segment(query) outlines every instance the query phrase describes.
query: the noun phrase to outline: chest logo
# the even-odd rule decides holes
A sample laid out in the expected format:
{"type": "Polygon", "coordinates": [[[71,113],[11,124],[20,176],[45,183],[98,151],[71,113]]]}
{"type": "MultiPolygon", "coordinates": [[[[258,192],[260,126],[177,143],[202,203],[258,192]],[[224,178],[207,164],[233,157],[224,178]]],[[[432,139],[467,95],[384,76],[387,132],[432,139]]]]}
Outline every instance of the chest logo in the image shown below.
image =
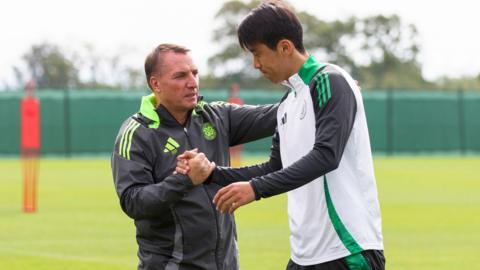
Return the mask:
{"type": "Polygon", "coordinates": [[[303,120],[305,118],[306,114],[306,100],[304,99],[301,107],[300,114],[300,120],[303,120]]]}
{"type": "Polygon", "coordinates": [[[165,153],[169,153],[169,152],[174,155],[176,154],[178,149],[181,146],[171,137],[169,137],[165,145],[164,152],[165,153]]]}
{"type": "Polygon", "coordinates": [[[207,122],[208,123],[204,123],[202,127],[202,131],[205,138],[205,139],[210,140],[212,140],[216,138],[217,133],[215,128],[211,123],[207,122]]]}

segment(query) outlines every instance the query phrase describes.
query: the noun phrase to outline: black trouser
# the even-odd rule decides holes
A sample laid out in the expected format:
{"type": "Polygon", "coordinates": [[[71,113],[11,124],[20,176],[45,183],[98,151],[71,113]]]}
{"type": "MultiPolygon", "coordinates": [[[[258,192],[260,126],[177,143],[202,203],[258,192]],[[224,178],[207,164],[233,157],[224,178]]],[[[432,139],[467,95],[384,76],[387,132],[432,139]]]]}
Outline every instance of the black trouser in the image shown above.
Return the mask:
{"type": "Polygon", "coordinates": [[[358,266],[354,268],[349,267],[349,263],[347,262],[346,258],[342,258],[335,260],[315,265],[303,266],[299,265],[295,263],[290,259],[286,268],[286,270],[385,270],[385,258],[382,250],[367,250],[360,253],[365,259],[367,263],[370,268],[358,266]]]}

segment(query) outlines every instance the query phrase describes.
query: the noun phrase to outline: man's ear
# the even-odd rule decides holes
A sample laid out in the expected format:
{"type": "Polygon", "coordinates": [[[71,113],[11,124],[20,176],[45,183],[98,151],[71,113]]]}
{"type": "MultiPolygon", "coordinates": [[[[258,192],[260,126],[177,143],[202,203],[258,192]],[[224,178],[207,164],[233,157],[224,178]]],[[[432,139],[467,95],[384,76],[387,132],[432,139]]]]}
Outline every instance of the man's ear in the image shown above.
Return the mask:
{"type": "Polygon", "coordinates": [[[292,54],[294,50],[294,45],[290,40],[286,39],[281,39],[277,44],[277,52],[278,52],[282,55],[288,56],[292,54]]]}
{"type": "Polygon", "coordinates": [[[160,92],[160,89],[159,82],[155,76],[150,76],[149,81],[151,87],[154,93],[155,91],[156,93],[160,92]]]}

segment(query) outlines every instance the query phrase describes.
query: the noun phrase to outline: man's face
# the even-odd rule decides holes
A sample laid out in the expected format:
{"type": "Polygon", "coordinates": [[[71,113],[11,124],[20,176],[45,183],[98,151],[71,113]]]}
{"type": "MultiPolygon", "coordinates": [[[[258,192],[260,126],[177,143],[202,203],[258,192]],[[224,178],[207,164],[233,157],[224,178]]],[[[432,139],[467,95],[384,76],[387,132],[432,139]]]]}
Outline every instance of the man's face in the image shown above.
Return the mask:
{"type": "Polygon", "coordinates": [[[269,80],[274,83],[279,83],[289,78],[286,72],[286,65],[284,57],[279,51],[279,49],[273,50],[264,44],[258,43],[253,45],[248,48],[252,54],[253,58],[253,63],[255,68],[262,72],[263,76],[269,80]]]}
{"type": "Polygon", "coordinates": [[[199,82],[198,77],[198,69],[194,64],[190,56],[186,54],[171,52],[164,52],[160,64],[160,66],[156,68],[161,71],[154,75],[157,82],[154,86],[154,91],[159,95],[161,102],[169,111],[179,113],[187,112],[192,109],[197,105],[198,91],[198,86],[199,82]]]}

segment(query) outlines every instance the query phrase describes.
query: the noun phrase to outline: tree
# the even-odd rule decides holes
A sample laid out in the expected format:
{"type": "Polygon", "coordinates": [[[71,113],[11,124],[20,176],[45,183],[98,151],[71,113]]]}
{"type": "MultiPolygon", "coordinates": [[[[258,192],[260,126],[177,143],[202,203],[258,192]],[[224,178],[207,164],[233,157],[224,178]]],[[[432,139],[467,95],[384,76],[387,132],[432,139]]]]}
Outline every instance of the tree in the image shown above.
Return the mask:
{"type": "MultiPolygon", "coordinates": [[[[418,33],[414,25],[405,25],[397,15],[387,16],[380,15],[368,17],[363,19],[352,17],[345,20],[338,20],[329,22],[321,20],[306,11],[296,11],[304,30],[304,44],[309,53],[319,56],[319,60],[337,64],[347,69],[361,84],[363,89],[372,88],[423,88],[432,85],[425,81],[421,73],[421,67],[418,61],[419,46],[416,40],[418,33]]],[[[236,80],[240,80],[245,88],[252,84],[254,88],[273,88],[271,84],[262,79],[259,73],[253,70],[251,57],[241,50],[237,40],[236,31],[237,25],[250,10],[258,5],[260,1],[251,1],[247,3],[237,0],[233,0],[225,3],[216,14],[216,18],[220,23],[213,36],[213,41],[221,46],[221,50],[209,59],[209,63],[212,73],[207,78],[208,85],[213,87],[236,80]]]]}
{"type": "Polygon", "coordinates": [[[350,51],[350,54],[357,57],[354,61],[356,65],[352,65],[352,74],[361,82],[363,87],[382,89],[401,88],[416,89],[428,87],[430,84],[426,82],[421,73],[421,67],[418,61],[419,46],[417,42],[418,31],[414,25],[405,25],[397,15],[386,16],[380,15],[360,19],[356,19],[355,28],[355,35],[349,40],[353,44],[359,44],[358,48],[350,51]]]}
{"type": "MultiPolygon", "coordinates": [[[[247,3],[237,0],[233,0],[224,3],[217,13],[215,17],[219,23],[219,27],[214,32],[213,41],[222,46],[221,51],[210,57],[208,61],[212,74],[206,77],[207,87],[215,87],[218,85],[228,85],[234,81],[242,81],[242,86],[248,88],[279,88],[273,85],[263,78],[260,73],[254,70],[251,57],[241,49],[238,43],[236,30],[238,24],[244,16],[246,16],[250,10],[256,7],[261,1],[253,0],[247,3]],[[220,82],[215,83],[212,79],[216,77],[220,82]]],[[[352,62],[346,55],[344,46],[340,41],[340,37],[349,34],[353,34],[354,29],[354,25],[353,21],[345,21],[347,22],[336,21],[329,23],[318,19],[313,15],[306,12],[297,12],[305,30],[304,45],[308,51],[322,53],[328,57],[328,61],[334,61],[343,64],[352,62]]]]}
{"type": "Polygon", "coordinates": [[[41,43],[43,44],[33,45],[29,51],[23,57],[27,64],[28,69],[32,76],[37,82],[38,88],[65,89],[77,86],[79,82],[78,75],[78,71],[71,60],[69,60],[58,46],[48,43],[41,43]]]}

